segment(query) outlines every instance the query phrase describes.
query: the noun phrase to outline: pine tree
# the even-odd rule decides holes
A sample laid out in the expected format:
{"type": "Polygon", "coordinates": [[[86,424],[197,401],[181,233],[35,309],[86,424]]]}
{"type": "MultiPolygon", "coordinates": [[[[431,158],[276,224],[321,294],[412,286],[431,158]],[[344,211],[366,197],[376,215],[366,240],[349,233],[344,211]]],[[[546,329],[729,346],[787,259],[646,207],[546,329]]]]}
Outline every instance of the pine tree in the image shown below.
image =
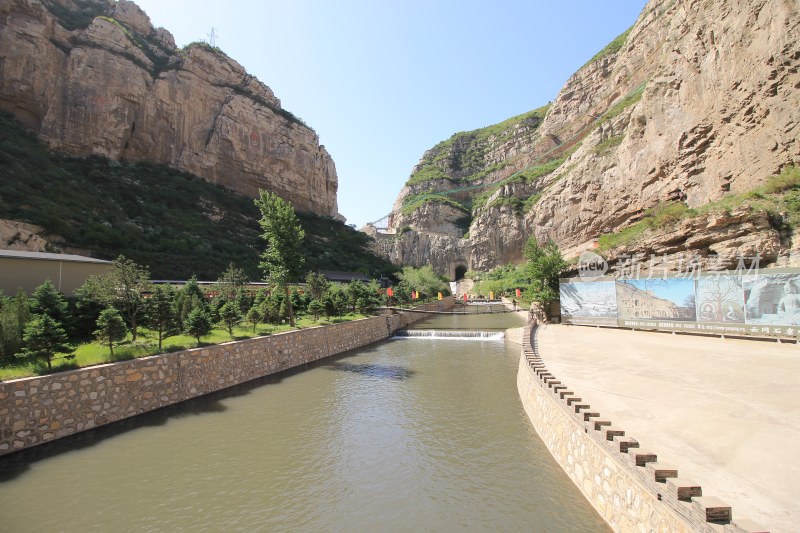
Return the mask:
{"type": "Polygon", "coordinates": [[[97,328],[94,332],[96,339],[102,343],[106,343],[109,347],[113,359],[113,343],[125,339],[127,332],[125,322],[118,310],[112,307],[109,307],[101,312],[96,323],[97,328]]]}
{"type": "Polygon", "coordinates": [[[254,304],[248,311],[246,315],[246,320],[251,323],[252,323],[253,327],[253,333],[255,333],[257,324],[261,322],[262,318],[259,308],[254,304]]]}
{"type": "Polygon", "coordinates": [[[48,279],[36,288],[31,299],[30,305],[32,313],[41,315],[45,314],[57,321],[63,323],[67,316],[67,302],[62,294],[58,292],[52,282],[48,279]]]}
{"type": "Polygon", "coordinates": [[[200,344],[200,338],[211,332],[211,320],[204,308],[199,307],[192,310],[186,319],[186,331],[197,339],[198,344],[200,344]]]}
{"type": "Polygon", "coordinates": [[[171,335],[176,331],[177,321],[176,313],[174,304],[175,296],[173,289],[168,286],[158,286],[151,297],[147,302],[145,310],[146,321],[150,328],[156,331],[158,335],[158,348],[160,352],[162,348],[163,339],[171,335]]]}
{"type": "Polygon", "coordinates": [[[220,309],[220,319],[225,326],[232,339],[233,337],[233,328],[241,322],[242,318],[238,305],[234,302],[226,302],[220,309]]]}
{"type": "Polygon", "coordinates": [[[69,350],[66,333],[59,323],[47,315],[34,315],[34,317],[25,327],[23,338],[26,347],[23,351],[23,355],[28,356],[34,359],[46,359],[48,370],[52,370],[52,359],[55,354],[61,352],[65,352],[69,350]]]}

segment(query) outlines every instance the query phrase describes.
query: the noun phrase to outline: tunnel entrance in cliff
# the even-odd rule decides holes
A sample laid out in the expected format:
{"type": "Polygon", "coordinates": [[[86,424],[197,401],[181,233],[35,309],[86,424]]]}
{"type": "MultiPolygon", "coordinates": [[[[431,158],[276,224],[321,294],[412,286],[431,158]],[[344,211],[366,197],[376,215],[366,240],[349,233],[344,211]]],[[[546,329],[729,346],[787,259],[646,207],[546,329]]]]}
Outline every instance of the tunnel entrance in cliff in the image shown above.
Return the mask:
{"type": "Polygon", "coordinates": [[[467,271],[467,267],[463,265],[457,265],[455,269],[454,277],[454,281],[459,281],[463,279],[467,271]]]}

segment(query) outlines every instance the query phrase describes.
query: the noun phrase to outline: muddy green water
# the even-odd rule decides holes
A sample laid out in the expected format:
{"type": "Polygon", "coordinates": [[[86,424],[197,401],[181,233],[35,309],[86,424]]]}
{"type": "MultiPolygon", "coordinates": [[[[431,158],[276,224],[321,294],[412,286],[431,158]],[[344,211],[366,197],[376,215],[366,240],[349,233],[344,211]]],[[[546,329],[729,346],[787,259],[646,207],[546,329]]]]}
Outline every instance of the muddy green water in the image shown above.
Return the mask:
{"type": "MultiPolygon", "coordinates": [[[[520,347],[503,341],[395,339],[190,402],[0,460],[0,532],[261,531],[483,531],[586,532],[609,530],[556,464],[531,427],[518,398],[515,381],[520,347]]],[[[425,326],[443,327],[446,318],[425,326]]]]}

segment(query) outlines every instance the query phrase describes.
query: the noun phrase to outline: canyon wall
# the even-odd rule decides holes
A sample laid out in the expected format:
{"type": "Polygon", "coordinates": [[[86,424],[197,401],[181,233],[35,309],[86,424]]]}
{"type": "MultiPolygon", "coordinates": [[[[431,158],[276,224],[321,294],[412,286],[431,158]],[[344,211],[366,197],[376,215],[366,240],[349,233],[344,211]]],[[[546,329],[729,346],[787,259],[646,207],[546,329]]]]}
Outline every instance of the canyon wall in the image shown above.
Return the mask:
{"type": "Polygon", "coordinates": [[[154,162],[187,171],[245,196],[256,197],[259,189],[269,190],[289,201],[299,210],[336,217],[338,180],[334,163],[314,131],[282,106],[271,90],[220,50],[200,42],[178,49],[171,34],[163,28],[154,28],[146,14],[132,2],[105,0],[8,0],[0,4],[0,108],[11,112],[39,134],[52,149],[77,156],[99,155],[115,160],[154,162]]]}
{"type": "MultiPolygon", "coordinates": [[[[459,245],[470,269],[483,270],[521,259],[522,247],[528,238],[553,239],[568,258],[597,247],[599,237],[627,229],[656,207],[676,203],[686,209],[699,209],[753,190],[781,171],[800,163],[800,6],[792,0],[676,0],[668,2],[650,0],[634,25],[573,75],[550,105],[538,111],[542,120],[502,124],[454,136],[425,154],[396,201],[390,231],[402,224],[421,234],[430,231],[425,217],[417,214],[423,204],[457,204],[472,217],[467,236],[470,242],[459,245]],[[466,175],[460,162],[469,154],[479,154],[482,164],[473,163],[466,175]],[[440,172],[419,171],[434,168],[440,172]]],[[[728,206],[719,213],[697,217],[681,225],[649,233],[647,239],[608,251],[609,257],[638,253],[700,254],[703,258],[724,254],[726,265],[739,255],[762,254],[770,262],[790,264],[798,247],[784,212],[768,213],[728,206]]],[[[403,243],[417,238],[407,231],[398,237],[394,256],[409,260],[403,243]]],[[[455,236],[447,246],[455,250],[455,236]]]]}

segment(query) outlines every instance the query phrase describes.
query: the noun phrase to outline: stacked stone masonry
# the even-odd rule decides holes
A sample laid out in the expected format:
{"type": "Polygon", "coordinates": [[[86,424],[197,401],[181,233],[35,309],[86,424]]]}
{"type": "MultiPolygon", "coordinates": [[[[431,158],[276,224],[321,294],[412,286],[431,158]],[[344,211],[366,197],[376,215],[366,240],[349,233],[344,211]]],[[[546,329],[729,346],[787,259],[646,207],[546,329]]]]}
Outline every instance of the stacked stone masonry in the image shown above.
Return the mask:
{"type": "Polygon", "coordinates": [[[535,429],[555,459],[591,504],[615,531],[626,532],[656,531],[663,532],[755,533],[768,531],[747,519],[734,518],[731,507],[716,498],[704,496],[700,485],[690,480],[680,478],[676,467],[659,463],[655,452],[640,449],[638,441],[596,412],[572,390],[549,372],[536,347],[536,324],[525,328],[517,381],[518,389],[523,405],[535,429]]]}
{"type": "MultiPolygon", "coordinates": [[[[11,453],[242,383],[389,338],[397,330],[429,316],[422,313],[400,313],[210,346],[116,363],[84,368],[45,376],[0,382],[0,455],[11,453]]],[[[441,303],[424,304],[418,310],[433,310],[452,307],[453,300],[451,296],[441,303]]]]}

